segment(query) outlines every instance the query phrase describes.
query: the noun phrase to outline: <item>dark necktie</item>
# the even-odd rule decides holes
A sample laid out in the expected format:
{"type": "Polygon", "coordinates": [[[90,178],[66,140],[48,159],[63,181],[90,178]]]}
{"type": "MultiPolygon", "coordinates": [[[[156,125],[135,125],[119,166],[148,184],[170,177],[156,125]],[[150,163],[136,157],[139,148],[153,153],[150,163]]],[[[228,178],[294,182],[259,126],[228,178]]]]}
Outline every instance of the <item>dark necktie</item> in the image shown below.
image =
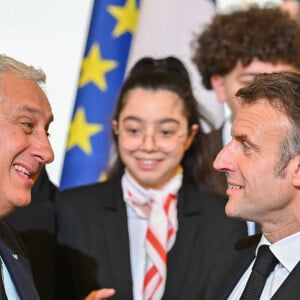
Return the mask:
{"type": "Polygon", "coordinates": [[[257,256],[253,266],[252,271],[248,280],[246,286],[240,299],[241,300],[257,300],[259,299],[265,284],[267,278],[272,271],[275,267],[278,262],[277,258],[273,254],[270,249],[268,245],[262,245],[258,250],[257,256]]]}

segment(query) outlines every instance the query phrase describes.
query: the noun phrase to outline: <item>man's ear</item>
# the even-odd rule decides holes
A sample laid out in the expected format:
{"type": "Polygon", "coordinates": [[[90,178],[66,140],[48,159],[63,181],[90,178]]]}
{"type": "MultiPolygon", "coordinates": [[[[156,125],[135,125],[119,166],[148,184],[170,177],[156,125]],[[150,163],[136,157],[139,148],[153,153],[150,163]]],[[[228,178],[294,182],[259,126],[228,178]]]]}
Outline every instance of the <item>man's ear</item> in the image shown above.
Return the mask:
{"type": "Polygon", "coordinates": [[[296,187],[300,188],[300,155],[297,155],[297,156],[293,158],[294,162],[293,181],[293,185],[296,187]]]}
{"type": "Polygon", "coordinates": [[[217,96],[219,102],[225,102],[226,98],[225,87],[225,80],[223,76],[217,75],[213,75],[211,78],[211,84],[217,96]]]}

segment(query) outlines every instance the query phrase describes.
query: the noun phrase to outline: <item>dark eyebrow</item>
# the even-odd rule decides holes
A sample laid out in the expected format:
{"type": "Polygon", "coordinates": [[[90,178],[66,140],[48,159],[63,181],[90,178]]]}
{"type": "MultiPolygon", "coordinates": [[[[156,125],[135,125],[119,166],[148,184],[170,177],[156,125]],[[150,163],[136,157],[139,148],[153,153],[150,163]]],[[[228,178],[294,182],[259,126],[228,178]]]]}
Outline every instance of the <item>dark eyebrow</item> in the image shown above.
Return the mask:
{"type": "Polygon", "coordinates": [[[244,134],[241,134],[233,136],[234,138],[240,141],[243,140],[248,140],[248,136],[244,134]]]}
{"type": "Polygon", "coordinates": [[[157,123],[161,124],[165,123],[169,123],[169,122],[178,124],[181,123],[177,120],[172,118],[164,118],[166,119],[159,120],[159,122],[157,123]]]}
{"type": "Polygon", "coordinates": [[[233,137],[240,142],[245,141],[250,145],[251,145],[252,148],[257,150],[258,148],[258,146],[250,140],[248,135],[244,134],[240,134],[233,137]]]}
{"type": "Polygon", "coordinates": [[[123,121],[132,121],[143,122],[143,120],[141,118],[133,116],[128,116],[124,118],[123,121]]]}
{"type": "MultiPolygon", "coordinates": [[[[171,122],[179,125],[181,123],[177,120],[172,118],[165,118],[157,121],[158,124],[170,123],[171,122]]],[[[128,116],[126,117],[125,117],[123,121],[129,121],[127,120],[131,121],[129,120],[136,121],[142,123],[144,123],[144,120],[138,117],[134,116],[128,116]]]]}

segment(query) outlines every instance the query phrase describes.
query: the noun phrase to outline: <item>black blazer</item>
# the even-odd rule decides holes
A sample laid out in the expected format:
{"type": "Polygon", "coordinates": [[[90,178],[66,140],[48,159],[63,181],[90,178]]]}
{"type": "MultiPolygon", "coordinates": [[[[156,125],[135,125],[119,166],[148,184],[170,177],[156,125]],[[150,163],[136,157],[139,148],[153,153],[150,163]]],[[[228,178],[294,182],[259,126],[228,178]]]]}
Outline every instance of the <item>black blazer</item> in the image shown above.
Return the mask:
{"type": "MultiPolygon", "coordinates": [[[[57,238],[58,250],[57,277],[58,281],[56,299],[82,299],[92,290],[103,288],[116,288],[116,295],[110,299],[128,300],[133,299],[126,206],[123,200],[120,176],[110,181],[64,191],[59,194],[56,204],[57,216],[57,238]]],[[[179,228],[174,246],[168,254],[167,279],[164,300],[187,299],[215,299],[209,298],[216,286],[226,276],[226,271],[222,265],[213,271],[212,267],[216,256],[223,251],[230,248],[236,239],[247,234],[246,224],[226,217],[224,211],[226,199],[211,193],[197,189],[190,183],[185,180],[179,193],[178,208],[178,214],[179,228]]],[[[231,265],[228,260],[227,265],[231,265]]]]}
{"type": "MultiPolygon", "coordinates": [[[[227,299],[244,273],[247,269],[255,257],[255,250],[261,238],[261,234],[252,236],[239,240],[235,245],[235,249],[232,249],[231,253],[223,254],[225,255],[229,255],[234,259],[235,263],[232,265],[231,272],[225,277],[223,282],[218,287],[216,291],[215,300],[220,299],[224,300],[227,299]]],[[[300,297],[300,263],[299,261],[295,268],[279,288],[276,292],[271,299],[274,300],[298,300],[300,297]]]]}
{"type": "Polygon", "coordinates": [[[43,169],[33,187],[31,195],[32,199],[30,205],[23,207],[17,209],[4,219],[13,226],[19,234],[26,247],[30,262],[36,287],[42,300],[54,300],[54,255],[55,243],[54,232],[55,228],[54,215],[54,201],[57,190],[56,186],[51,182],[45,169],[43,169]]]}
{"type": "Polygon", "coordinates": [[[28,258],[25,253],[24,245],[17,234],[10,225],[4,221],[0,219],[0,254],[9,272],[16,289],[21,300],[36,300],[40,299],[34,284],[30,264],[28,258]]]}

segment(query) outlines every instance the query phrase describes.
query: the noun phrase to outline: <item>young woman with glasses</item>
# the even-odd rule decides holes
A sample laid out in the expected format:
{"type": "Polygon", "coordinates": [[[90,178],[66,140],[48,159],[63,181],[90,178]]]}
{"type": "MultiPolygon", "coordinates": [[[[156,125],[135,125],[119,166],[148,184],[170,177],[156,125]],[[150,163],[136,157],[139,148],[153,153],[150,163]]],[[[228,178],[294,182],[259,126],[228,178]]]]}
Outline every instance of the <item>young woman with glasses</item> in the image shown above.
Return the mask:
{"type": "Polygon", "coordinates": [[[212,299],[213,291],[225,275],[229,260],[222,261],[222,265],[215,267],[220,253],[225,253],[231,249],[234,241],[246,233],[246,224],[226,218],[224,211],[226,199],[214,193],[217,183],[212,170],[211,146],[199,122],[206,119],[199,113],[198,104],[193,95],[188,73],[182,63],[172,56],[162,59],[142,58],[132,69],[124,83],[119,96],[112,124],[115,147],[115,161],[111,171],[111,178],[106,182],[75,188],[61,192],[57,201],[58,280],[59,284],[57,299],[102,299],[107,298],[125,300],[171,299],[212,299]]]}

